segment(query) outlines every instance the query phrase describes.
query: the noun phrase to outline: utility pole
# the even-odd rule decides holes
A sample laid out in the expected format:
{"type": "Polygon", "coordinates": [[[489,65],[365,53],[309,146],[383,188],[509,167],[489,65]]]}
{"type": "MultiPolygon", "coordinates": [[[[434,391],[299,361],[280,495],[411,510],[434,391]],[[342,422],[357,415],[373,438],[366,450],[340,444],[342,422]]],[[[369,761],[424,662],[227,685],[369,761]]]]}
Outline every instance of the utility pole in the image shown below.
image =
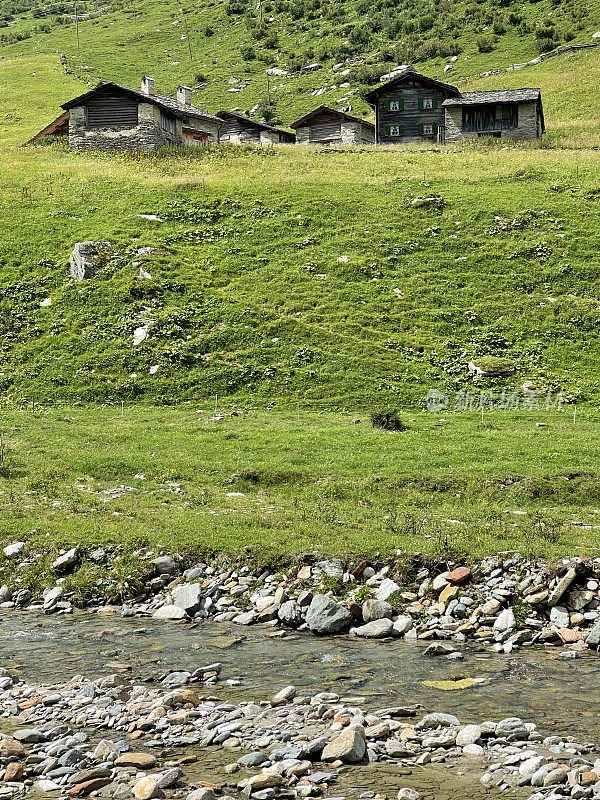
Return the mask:
{"type": "Polygon", "coordinates": [[[191,63],[193,59],[191,43],[189,35],[187,20],[187,15],[188,14],[184,13],[184,21],[186,36],[186,41],[187,39],[190,61],[191,63]]]}
{"type": "Polygon", "coordinates": [[[76,1],[75,4],[75,22],[76,32],[77,48],[78,50],[80,46],[79,39],[79,32],[78,11],[78,5],[76,1]]]}

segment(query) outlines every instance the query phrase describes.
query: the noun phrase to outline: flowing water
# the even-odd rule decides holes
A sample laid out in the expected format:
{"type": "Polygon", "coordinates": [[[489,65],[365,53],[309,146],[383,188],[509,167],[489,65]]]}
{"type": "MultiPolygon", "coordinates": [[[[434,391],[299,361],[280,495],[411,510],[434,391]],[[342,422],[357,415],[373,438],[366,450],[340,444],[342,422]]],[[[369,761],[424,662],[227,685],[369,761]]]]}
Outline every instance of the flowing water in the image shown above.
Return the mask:
{"type": "MultiPolygon", "coordinates": [[[[223,662],[222,682],[204,692],[229,701],[268,698],[287,683],[307,692],[333,691],[369,711],[392,705],[422,704],[424,711],[440,711],[456,714],[462,723],[516,716],[536,723],[542,732],[574,735],[581,741],[600,741],[600,654],[590,653],[576,659],[560,658],[558,648],[523,649],[512,655],[497,655],[484,648],[464,647],[465,660],[457,662],[422,656],[424,644],[401,640],[378,642],[348,637],[318,638],[308,633],[291,633],[283,638],[272,638],[273,628],[262,626],[244,627],[211,623],[187,625],[102,615],[80,614],[46,617],[33,612],[10,612],[0,618],[0,664],[19,673],[25,680],[50,684],[80,674],[93,678],[123,669],[129,670],[133,679],[153,683],[168,669],[190,670],[217,661],[223,662]],[[466,688],[444,690],[423,683],[446,681],[450,686],[461,677],[477,681],[466,688]],[[227,686],[227,679],[239,679],[240,686],[227,686]]],[[[331,788],[331,794],[358,797],[362,791],[377,790],[392,797],[401,785],[410,786],[437,800],[464,798],[472,800],[491,796],[473,776],[438,764],[403,772],[398,766],[377,764],[364,768],[349,768],[331,788]]],[[[222,766],[236,757],[220,748],[203,748],[198,764],[186,772],[190,779],[222,780],[222,766]]]]}
{"type": "Polygon", "coordinates": [[[272,629],[264,626],[243,627],[225,624],[205,623],[195,626],[101,615],[42,616],[37,613],[8,613],[0,617],[0,664],[16,671],[27,680],[49,683],[79,674],[94,676],[114,672],[119,666],[130,668],[135,678],[152,682],[168,669],[192,669],[217,661],[223,662],[222,680],[240,679],[240,687],[219,686],[214,693],[230,697],[263,699],[290,683],[307,692],[334,691],[343,696],[365,697],[361,705],[370,710],[385,706],[421,703],[427,711],[455,713],[463,723],[516,715],[538,724],[542,731],[575,735],[581,739],[600,740],[600,654],[589,653],[578,659],[561,659],[558,648],[520,650],[512,655],[497,655],[484,648],[464,647],[465,660],[456,662],[422,656],[423,645],[401,639],[388,642],[369,641],[348,636],[319,638],[307,633],[292,633],[284,638],[271,638],[272,629]],[[462,676],[482,681],[467,688],[446,691],[423,685],[423,681],[448,681],[462,676]]]}

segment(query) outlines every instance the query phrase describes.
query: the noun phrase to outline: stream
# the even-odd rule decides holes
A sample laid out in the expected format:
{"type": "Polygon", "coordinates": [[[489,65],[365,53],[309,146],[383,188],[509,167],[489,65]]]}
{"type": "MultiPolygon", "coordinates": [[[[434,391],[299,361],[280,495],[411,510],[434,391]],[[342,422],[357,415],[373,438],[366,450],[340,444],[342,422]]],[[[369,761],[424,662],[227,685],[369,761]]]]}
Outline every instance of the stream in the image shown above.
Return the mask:
{"type": "Polygon", "coordinates": [[[124,619],[117,615],[78,613],[67,616],[43,616],[36,612],[8,612],[0,616],[0,663],[28,681],[50,683],[77,675],[99,676],[127,668],[135,680],[153,682],[170,669],[190,670],[217,661],[223,662],[222,682],[211,689],[211,694],[234,701],[267,698],[289,683],[308,693],[331,690],[346,698],[352,697],[369,710],[395,705],[422,704],[425,711],[442,711],[455,714],[464,723],[514,716],[535,722],[544,734],[576,735],[580,740],[600,740],[600,654],[590,652],[575,659],[560,658],[560,648],[525,648],[509,655],[498,655],[483,647],[464,646],[462,662],[422,656],[426,644],[400,640],[382,642],[346,636],[318,638],[304,631],[273,639],[273,629],[267,626],[246,627],[208,622],[189,626],[140,618],[124,619]],[[454,681],[460,678],[476,679],[468,688],[443,690],[422,682],[454,681]],[[227,686],[232,679],[239,679],[240,686],[227,686]]]}

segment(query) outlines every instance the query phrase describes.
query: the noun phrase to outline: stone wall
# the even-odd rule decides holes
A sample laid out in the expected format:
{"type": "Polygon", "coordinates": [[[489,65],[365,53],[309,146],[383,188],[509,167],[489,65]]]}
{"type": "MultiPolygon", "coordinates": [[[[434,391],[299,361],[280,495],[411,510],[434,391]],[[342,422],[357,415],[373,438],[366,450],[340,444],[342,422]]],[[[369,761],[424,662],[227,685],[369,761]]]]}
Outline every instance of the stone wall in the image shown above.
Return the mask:
{"type": "Polygon", "coordinates": [[[204,134],[207,136],[210,143],[218,144],[220,141],[220,131],[222,127],[222,123],[215,122],[208,119],[200,119],[192,117],[189,117],[185,127],[191,136],[204,134]]]}
{"type": "Polygon", "coordinates": [[[374,143],[374,131],[367,126],[361,123],[347,120],[342,122],[341,129],[341,138],[343,144],[349,144],[374,143]]]}
{"type": "MultiPolygon", "coordinates": [[[[541,121],[538,116],[536,103],[519,104],[518,113],[518,128],[501,129],[501,138],[516,141],[532,140],[541,137],[541,121]]],[[[462,107],[451,107],[445,109],[445,134],[444,139],[446,143],[480,138],[480,134],[485,136],[485,132],[467,131],[462,131],[462,107]]]]}
{"type": "Polygon", "coordinates": [[[280,134],[273,131],[264,130],[260,130],[260,145],[274,145],[280,143],[280,134]]]}
{"type": "Polygon", "coordinates": [[[84,105],[71,108],[69,116],[69,146],[71,150],[98,150],[152,152],[160,147],[179,145],[182,141],[181,120],[176,119],[175,135],[161,129],[160,109],[152,103],[140,103],[138,107],[138,125],[126,127],[86,128],[86,113],[84,105]]]}

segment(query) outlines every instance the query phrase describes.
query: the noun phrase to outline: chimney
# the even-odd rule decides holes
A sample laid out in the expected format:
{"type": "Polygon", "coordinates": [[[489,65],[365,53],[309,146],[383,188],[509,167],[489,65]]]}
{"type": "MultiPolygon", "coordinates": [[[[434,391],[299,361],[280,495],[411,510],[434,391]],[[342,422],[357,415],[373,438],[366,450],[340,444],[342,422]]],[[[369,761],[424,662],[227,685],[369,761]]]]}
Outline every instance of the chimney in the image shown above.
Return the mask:
{"type": "Polygon", "coordinates": [[[180,85],[177,89],[177,100],[180,104],[185,105],[191,105],[191,91],[190,87],[184,85],[180,85]]]}
{"type": "Polygon", "coordinates": [[[155,83],[153,78],[147,76],[143,76],[141,84],[141,89],[144,94],[148,96],[154,96],[155,92],[154,87],[154,83],[155,83]]]}

